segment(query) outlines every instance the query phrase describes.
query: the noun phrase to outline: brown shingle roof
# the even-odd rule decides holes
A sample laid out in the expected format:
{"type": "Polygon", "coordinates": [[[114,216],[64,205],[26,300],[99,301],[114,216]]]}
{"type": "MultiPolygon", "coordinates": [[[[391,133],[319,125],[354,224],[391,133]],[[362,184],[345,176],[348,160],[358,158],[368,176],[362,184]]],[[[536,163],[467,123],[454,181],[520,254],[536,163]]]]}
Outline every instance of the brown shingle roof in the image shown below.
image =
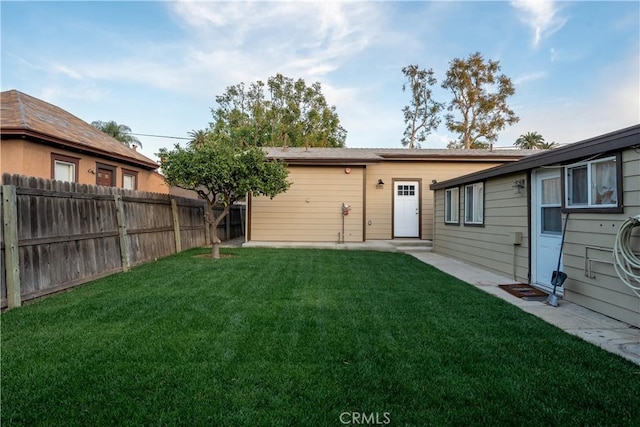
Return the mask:
{"type": "Polygon", "coordinates": [[[135,164],[148,169],[154,169],[158,167],[157,163],[140,153],[120,143],[120,142],[63,109],[16,90],[0,92],[0,130],[3,136],[8,135],[20,135],[35,138],[41,141],[63,145],[71,149],[89,152],[99,156],[135,164]]]}

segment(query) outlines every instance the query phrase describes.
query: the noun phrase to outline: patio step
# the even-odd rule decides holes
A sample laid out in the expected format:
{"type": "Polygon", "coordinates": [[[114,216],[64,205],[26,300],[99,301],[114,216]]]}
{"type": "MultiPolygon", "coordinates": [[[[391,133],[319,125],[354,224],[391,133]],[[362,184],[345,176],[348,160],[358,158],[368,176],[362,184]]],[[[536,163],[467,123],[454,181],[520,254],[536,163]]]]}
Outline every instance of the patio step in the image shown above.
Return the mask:
{"type": "Polygon", "coordinates": [[[395,239],[387,241],[395,247],[398,252],[432,252],[432,241],[428,240],[412,239],[395,239]]]}

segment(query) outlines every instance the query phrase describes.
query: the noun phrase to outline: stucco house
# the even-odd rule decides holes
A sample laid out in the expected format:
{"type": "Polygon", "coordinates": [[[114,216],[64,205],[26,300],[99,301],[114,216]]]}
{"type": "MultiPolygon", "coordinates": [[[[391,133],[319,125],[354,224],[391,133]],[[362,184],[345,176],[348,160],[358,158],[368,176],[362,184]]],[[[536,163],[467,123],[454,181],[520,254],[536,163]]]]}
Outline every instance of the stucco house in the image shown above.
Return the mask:
{"type": "Polygon", "coordinates": [[[531,153],[519,150],[378,149],[322,148],[267,148],[267,158],[284,160],[288,167],[292,184],[289,190],[271,199],[264,197],[253,197],[248,200],[247,240],[257,242],[357,242],[403,238],[430,240],[433,235],[433,198],[428,186],[434,180],[443,180],[506,163],[511,163],[531,153]]]}
{"type": "Polygon", "coordinates": [[[16,90],[0,92],[0,173],[8,173],[94,185],[103,185],[151,192],[168,193],[169,189],[165,183],[163,177],[157,172],[158,164],[135,150],[126,146],[63,109],[16,90]]]}
{"type": "MultiPolygon", "coordinates": [[[[624,322],[640,327],[640,296],[616,274],[612,253],[617,234],[622,224],[640,213],[640,124],[523,158],[516,162],[438,182],[429,187],[435,191],[435,224],[433,251],[463,260],[513,278],[515,282],[528,283],[547,291],[552,291],[551,276],[557,268],[562,246],[561,270],[569,276],[560,291],[565,299],[624,322]],[[566,234],[562,245],[563,228],[566,223],[566,234]]],[[[640,230],[636,228],[628,242],[631,252],[640,253],[640,230]]]]}

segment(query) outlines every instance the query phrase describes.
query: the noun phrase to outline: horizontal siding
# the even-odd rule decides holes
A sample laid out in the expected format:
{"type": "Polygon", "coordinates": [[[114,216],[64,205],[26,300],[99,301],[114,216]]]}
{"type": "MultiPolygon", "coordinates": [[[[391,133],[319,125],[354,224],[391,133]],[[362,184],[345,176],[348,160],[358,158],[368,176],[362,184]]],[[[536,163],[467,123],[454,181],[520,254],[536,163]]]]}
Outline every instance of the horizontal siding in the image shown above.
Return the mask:
{"type": "Polygon", "coordinates": [[[444,190],[436,191],[435,214],[435,228],[434,251],[443,255],[451,256],[482,267],[515,280],[528,282],[528,251],[529,243],[527,231],[527,197],[525,193],[515,194],[512,187],[514,180],[526,178],[521,173],[495,179],[485,182],[485,223],[483,227],[465,226],[463,222],[464,214],[464,193],[461,187],[460,210],[460,225],[444,225],[444,190]],[[514,245],[511,238],[514,232],[522,232],[522,245],[514,245]],[[514,275],[514,259],[515,261],[515,278],[514,275]]]}
{"type": "Polygon", "coordinates": [[[421,219],[422,239],[433,240],[434,203],[433,194],[429,187],[433,180],[442,181],[477,171],[496,166],[500,163],[468,162],[422,162],[400,161],[386,161],[381,163],[367,166],[366,179],[366,240],[381,240],[393,238],[393,180],[421,180],[421,219]],[[375,187],[380,178],[385,184],[383,190],[375,187]]]}
{"type": "Polygon", "coordinates": [[[348,216],[344,217],[345,242],[359,242],[363,240],[363,231],[362,224],[364,212],[363,187],[364,167],[351,167],[351,174],[345,173],[345,167],[289,167],[289,180],[292,184],[288,191],[273,198],[263,197],[253,198],[251,204],[251,241],[284,241],[337,242],[342,231],[343,218],[341,208],[343,201],[352,207],[348,216]]]}
{"type": "MultiPolygon", "coordinates": [[[[606,262],[591,261],[593,278],[587,276],[588,259],[612,260],[612,250],[617,232],[625,219],[640,214],[640,155],[633,150],[628,150],[623,153],[623,189],[624,213],[619,214],[593,213],[571,213],[568,225],[564,253],[564,267],[568,277],[565,285],[566,299],[606,315],[640,327],[640,298],[629,289],[616,274],[613,265],[606,262]],[[590,247],[587,253],[584,247],[590,247]]],[[[631,241],[635,253],[640,255],[640,229],[637,228],[631,241]]]]}
{"type": "MultiPolygon", "coordinates": [[[[640,154],[633,150],[625,150],[622,156],[624,213],[589,213],[571,212],[567,228],[564,249],[564,270],[568,276],[565,286],[565,299],[606,315],[640,327],[640,298],[617,277],[612,263],[612,250],[617,232],[625,219],[640,214],[640,154]],[[591,261],[591,278],[588,273],[589,259],[598,261],[591,261]]],[[[495,272],[509,276],[513,274],[513,255],[508,240],[508,234],[513,231],[523,231],[522,245],[516,248],[517,279],[526,283],[529,277],[528,266],[529,247],[526,197],[514,195],[511,186],[514,180],[525,178],[525,175],[513,174],[485,181],[485,227],[450,226],[444,224],[444,190],[436,191],[434,251],[479,265],[495,272]]],[[[636,229],[631,242],[635,253],[640,255],[640,229],[636,229]]],[[[460,216],[462,220],[463,200],[462,196],[460,216]]]]}

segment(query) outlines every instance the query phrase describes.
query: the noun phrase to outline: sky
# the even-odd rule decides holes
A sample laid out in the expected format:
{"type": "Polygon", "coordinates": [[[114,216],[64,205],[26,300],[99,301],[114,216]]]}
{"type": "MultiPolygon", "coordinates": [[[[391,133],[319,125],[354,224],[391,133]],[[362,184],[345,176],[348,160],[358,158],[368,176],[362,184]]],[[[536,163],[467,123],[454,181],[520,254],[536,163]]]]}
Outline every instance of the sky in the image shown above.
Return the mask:
{"type": "MultiPolygon", "coordinates": [[[[401,90],[405,80],[401,68],[411,64],[433,69],[439,84],[433,88],[436,101],[450,102],[451,93],[439,87],[451,61],[479,52],[488,60],[499,61],[502,72],[514,82],[516,93],[507,101],[521,121],[501,131],[495,147],[511,147],[520,134],[538,132],[549,142],[570,143],[640,123],[640,2],[552,1],[455,1],[233,2],[205,1],[17,2],[0,1],[1,91],[16,89],[58,106],[87,122],[112,120],[129,126],[134,133],[188,138],[188,131],[206,128],[212,120],[211,109],[216,107],[215,97],[233,84],[264,81],[278,73],[310,83],[320,82],[328,103],[334,106],[347,133],[346,147],[400,148],[405,125],[401,109],[410,102],[410,94],[401,90]]],[[[185,140],[140,136],[141,152],[154,160],[159,149],[185,140]]],[[[424,141],[422,148],[443,148],[456,137],[443,124],[424,141]]]]}

